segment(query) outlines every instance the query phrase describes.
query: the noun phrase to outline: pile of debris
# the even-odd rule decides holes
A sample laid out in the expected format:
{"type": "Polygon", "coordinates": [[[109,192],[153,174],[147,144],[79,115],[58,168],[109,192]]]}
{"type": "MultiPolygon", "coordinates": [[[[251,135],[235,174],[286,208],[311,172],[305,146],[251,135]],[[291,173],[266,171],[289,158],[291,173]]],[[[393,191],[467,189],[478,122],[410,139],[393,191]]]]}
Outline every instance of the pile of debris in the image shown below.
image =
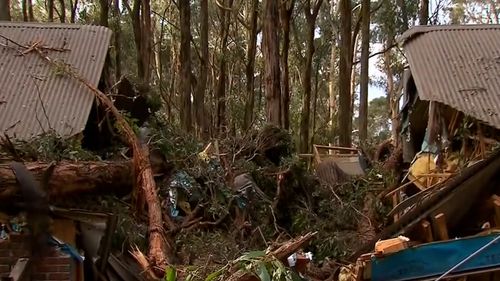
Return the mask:
{"type": "Polygon", "coordinates": [[[351,280],[441,280],[445,278],[460,277],[470,280],[497,280],[500,266],[500,230],[500,180],[499,176],[500,166],[500,129],[498,89],[498,79],[481,79],[485,77],[499,77],[498,68],[489,66],[498,58],[496,51],[500,46],[500,26],[466,26],[416,27],[404,34],[402,41],[409,63],[404,79],[404,105],[401,112],[402,136],[396,142],[402,146],[404,162],[408,164],[399,186],[385,192],[384,196],[393,201],[393,209],[388,213],[394,222],[351,256],[351,261],[357,261],[352,267],[356,271],[351,280]],[[455,44],[467,44],[471,49],[454,49],[455,44]],[[496,46],[486,49],[482,42],[496,46]]]}

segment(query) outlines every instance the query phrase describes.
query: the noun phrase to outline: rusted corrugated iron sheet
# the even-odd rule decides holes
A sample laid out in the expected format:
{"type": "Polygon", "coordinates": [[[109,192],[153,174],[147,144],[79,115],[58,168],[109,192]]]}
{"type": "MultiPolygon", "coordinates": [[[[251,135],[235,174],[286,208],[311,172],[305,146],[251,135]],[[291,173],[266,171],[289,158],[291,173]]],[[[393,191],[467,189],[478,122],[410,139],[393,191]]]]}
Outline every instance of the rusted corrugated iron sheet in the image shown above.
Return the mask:
{"type": "Polygon", "coordinates": [[[96,87],[101,75],[111,36],[111,30],[105,27],[63,24],[17,23],[0,22],[0,134],[4,133],[16,139],[26,140],[51,130],[62,136],[70,136],[81,132],[85,127],[94,98],[93,94],[84,86],[72,78],[65,76],[61,70],[48,64],[35,52],[17,45],[28,47],[39,41],[38,46],[43,46],[45,54],[52,59],[57,60],[59,64],[69,66],[96,87]]]}
{"type": "Polygon", "coordinates": [[[402,37],[403,45],[418,92],[420,98],[424,100],[436,101],[450,106],[490,125],[500,129],[500,25],[466,25],[464,26],[421,26],[410,29],[402,37]]]}

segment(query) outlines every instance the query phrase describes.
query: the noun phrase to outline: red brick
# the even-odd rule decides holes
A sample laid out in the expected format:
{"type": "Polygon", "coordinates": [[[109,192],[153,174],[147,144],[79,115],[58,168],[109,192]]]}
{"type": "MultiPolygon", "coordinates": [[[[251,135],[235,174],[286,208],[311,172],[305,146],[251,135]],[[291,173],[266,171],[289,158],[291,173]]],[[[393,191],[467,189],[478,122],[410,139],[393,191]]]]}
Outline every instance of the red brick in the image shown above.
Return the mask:
{"type": "Polygon", "coordinates": [[[12,265],[17,259],[13,257],[0,257],[0,265],[12,265]]]}
{"type": "Polygon", "coordinates": [[[0,265],[0,273],[9,273],[10,271],[10,266],[8,265],[0,265]]]}
{"type": "Polygon", "coordinates": [[[51,265],[66,265],[71,263],[71,258],[68,256],[63,256],[61,257],[49,257],[44,259],[44,264],[51,265]]]}
{"type": "Polygon", "coordinates": [[[68,273],[49,273],[47,277],[47,280],[70,280],[70,274],[68,273]]]}
{"type": "Polygon", "coordinates": [[[39,272],[31,274],[31,279],[34,280],[47,280],[47,274],[45,273],[37,273],[39,272]]]}
{"type": "Polygon", "coordinates": [[[11,251],[8,249],[0,249],[0,257],[11,257],[12,255],[11,251]]]}
{"type": "Polygon", "coordinates": [[[10,234],[9,239],[10,241],[15,242],[25,243],[29,241],[29,236],[28,236],[24,234],[10,234]]]}
{"type": "Polygon", "coordinates": [[[8,249],[9,247],[9,242],[7,241],[1,240],[0,243],[0,249],[8,249]]]}
{"type": "Polygon", "coordinates": [[[70,265],[53,265],[41,264],[43,265],[38,265],[35,269],[36,272],[41,272],[39,273],[48,272],[69,272],[70,270],[70,265]]]}

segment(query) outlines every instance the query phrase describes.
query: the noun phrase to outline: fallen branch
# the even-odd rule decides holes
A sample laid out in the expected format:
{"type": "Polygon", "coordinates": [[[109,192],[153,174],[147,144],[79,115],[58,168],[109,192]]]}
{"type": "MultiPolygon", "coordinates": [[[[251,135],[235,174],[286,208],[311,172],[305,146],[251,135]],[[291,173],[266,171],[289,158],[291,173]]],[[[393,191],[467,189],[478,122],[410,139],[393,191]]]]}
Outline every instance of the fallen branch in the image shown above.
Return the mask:
{"type": "MultiPolygon", "coordinates": [[[[71,68],[66,67],[61,70],[70,77],[78,81],[89,89],[100,102],[106,106],[116,119],[117,124],[121,132],[125,137],[131,147],[133,152],[134,174],[136,179],[135,194],[137,202],[141,204],[144,200],[147,205],[149,225],[149,248],[148,259],[152,269],[163,268],[166,264],[172,262],[166,253],[172,254],[172,245],[164,237],[164,232],[161,207],[149,159],[149,152],[147,146],[142,144],[127,121],[120,113],[113,103],[108,97],[71,68]]],[[[33,48],[39,56],[53,67],[60,68],[58,63],[47,56],[37,47],[33,48]]],[[[155,273],[163,274],[162,270],[155,270],[155,273]]]]}
{"type": "MultiPolygon", "coordinates": [[[[94,162],[90,161],[76,162],[63,161],[56,164],[50,178],[47,192],[50,197],[56,197],[74,195],[89,192],[102,192],[111,191],[126,194],[132,190],[132,173],[133,167],[131,161],[103,162],[94,162]]],[[[0,164],[0,181],[2,184],[0,187],[0,200],[8,200],[20,192],[14,173],[9,164],[0,164]]],[[[45,172],[51,165],[51,163],[32,162],[34,163],[24,163],[28,170],[34,174],[35,178],[41,180],[45,172]]]]}

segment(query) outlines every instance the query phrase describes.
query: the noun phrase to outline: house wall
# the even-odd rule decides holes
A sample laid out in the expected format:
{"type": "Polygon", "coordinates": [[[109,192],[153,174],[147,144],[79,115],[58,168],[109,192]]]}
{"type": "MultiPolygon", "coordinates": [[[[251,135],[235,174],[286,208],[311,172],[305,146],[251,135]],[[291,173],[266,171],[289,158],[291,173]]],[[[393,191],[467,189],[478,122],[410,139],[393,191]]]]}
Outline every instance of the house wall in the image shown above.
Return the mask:
{"type": "MultiPolygon", "coordinates": [[[[54,249],[49,254],[33,264],[33,269],[31,276],[28,280],[39,281],[51,280],[70,281],[75,280],[75,266],[71,257],[54,249]]],[[[0,278],[8,277],[10,272],[16,263],[17,259],[30,256],[29,241],[27,235],[14,234],[11,235],[9,240],[0,242],[0,278]]]]}

